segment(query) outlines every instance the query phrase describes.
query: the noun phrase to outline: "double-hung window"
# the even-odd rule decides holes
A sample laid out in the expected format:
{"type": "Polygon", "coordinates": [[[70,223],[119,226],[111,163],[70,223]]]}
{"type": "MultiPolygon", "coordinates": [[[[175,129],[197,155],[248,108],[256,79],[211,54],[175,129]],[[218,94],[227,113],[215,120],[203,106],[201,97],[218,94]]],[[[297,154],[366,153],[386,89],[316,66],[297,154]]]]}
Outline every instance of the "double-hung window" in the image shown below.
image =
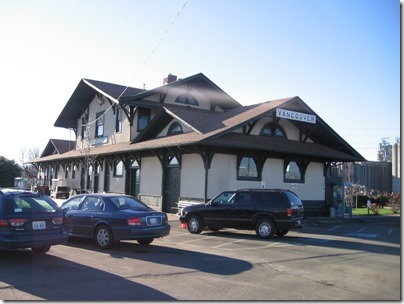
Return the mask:
{"type": "Polygon", "coordinates": [[[96,115],[96,123],[95,138],[99,137],[103,137],[104,135],[104,111],[100,112],[99,111],[96,115]]]}
{"type": "Polygon", "coordinates": [[[116,107],[116,113],[115,126],[115,130],[117,133],[122,132],[122,110],[119,106],[117,109],[116,107]]]}

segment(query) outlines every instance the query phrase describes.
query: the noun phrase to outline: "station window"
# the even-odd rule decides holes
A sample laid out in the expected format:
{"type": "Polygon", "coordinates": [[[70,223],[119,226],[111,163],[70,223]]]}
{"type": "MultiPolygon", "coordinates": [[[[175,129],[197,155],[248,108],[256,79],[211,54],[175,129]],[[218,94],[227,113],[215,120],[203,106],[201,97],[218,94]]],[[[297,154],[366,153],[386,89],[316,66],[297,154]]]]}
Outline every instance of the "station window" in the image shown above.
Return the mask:
{"type": "Polygon", "coordinates": [[[199,105],[197,100],[190,94],[182,94],[177,97],[175,101],[176,103],[180,103],[189,105],[193,105],[197,106],[199,105]]]}
{"type": "Polygon", "coordinates": [[[96,115],[96,123],[95,138],[104,136],[104,111],[100,112],[99,111],[96,115]]]}
{"type": "Polygon", "coordinates": [[[119,160],[120,161],[115,161],[114,164],[114,177],[122,177],[123,175],[123,162],[119,160]]]}
{"type": "Polygon", "coordinates": [[[270,136],[286,138],[286,133],[283,128],[279,125],[274,123],[267,123],[261,130],[260,135],[265,136],[270,136]]]}
{"type": "Polygon", "coordinates": [[[180,123],[176,122],[175,122],[171,124],[168,130],[167,135],[167,136],[172,135],[183,133],[183,131],[180,123]]]}
{"type": "Polygon", "coordinates": [[[119,133],[122,132],[122,110],[119,106],[117,109],[116,107],[116,111],[115,128],[115,132],[119,133]]]}
{"type": "Polygon", "coordinates": [[[148,124],[150,122],[151,114],[151,110],[147,108],[139,108],[138,111],[138,122],[137,129],[138,132],[143,130],[148,124]]]}
{"type": "Polygon", "coordinates": [[[238,157],[237,180],[259,180],[261,179],[260,172],[258,169],[257,163],[253,157],[238,157]]]}
{"type": "Polygon", "coordinates": [[[295,161],[285,161],[284,178],[284,182],[297,182],[301,183],[304,182],[304,176],[303,171],[304,173],[304,168],[299,163],[295,161]]]}

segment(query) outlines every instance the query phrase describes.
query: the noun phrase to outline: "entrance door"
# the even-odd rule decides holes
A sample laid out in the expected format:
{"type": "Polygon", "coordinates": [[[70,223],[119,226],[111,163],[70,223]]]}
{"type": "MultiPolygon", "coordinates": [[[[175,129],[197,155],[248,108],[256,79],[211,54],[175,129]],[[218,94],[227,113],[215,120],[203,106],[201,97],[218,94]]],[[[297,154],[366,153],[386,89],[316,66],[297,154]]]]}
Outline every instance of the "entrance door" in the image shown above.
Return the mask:
{"type": "Polygon", "coordinates": [[[163,207],[163,211],[170,213],[172,207],[177,207],[178,199],[180,195],[180,166],[170,166],[165,169],[164,184],[164,190],[163,207]]]}
{"type": "Polygon", "coordinates": [[[108,164],[106,162],[105,166],[104,179],[104,192],[109,192],[110,180],[110,168],[108,164]]]}
{"type": "Polygon", "coordinates": [[[94,189],[94,193],[98,193],[99,189],[99,173],[100,167],[98,164],[95,166],[94,177],[94,183],[93,185],[94,189]]]}
{"type": "Polygon", "coordinates": [[[130,171],[130,177],[129,194],[137,198],[138,194],[139,194],[140,178],[140,169],[136,168],[131,168],[130,171]]]}

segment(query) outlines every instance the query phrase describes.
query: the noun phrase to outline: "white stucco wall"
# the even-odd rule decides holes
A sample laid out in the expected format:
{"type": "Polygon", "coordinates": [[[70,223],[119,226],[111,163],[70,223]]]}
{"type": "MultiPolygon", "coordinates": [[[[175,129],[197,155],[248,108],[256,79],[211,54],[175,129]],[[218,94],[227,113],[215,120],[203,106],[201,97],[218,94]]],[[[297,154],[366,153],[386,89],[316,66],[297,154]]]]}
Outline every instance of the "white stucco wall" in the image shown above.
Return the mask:
{"type": "Polygon", "coordinates": [[[142,163],[140,178],[140,187],[139,192],[140,194],[157,195],[162,195],[161,190],[162,192],[162,168],[159,160],[155,157],[146,157],[141,159],[141,165],[142,163]]]}
{"type": "Polygon", "coordinates": [[[289,189],[295,192],[302,200],[325,200],[325,194],[324,188],[325,184],[325,178],[323,172],[323,163],[310,163],[306,171],[305,179],[305,183],[285,183],[283,180],[283,160],[279,159],[267,159],[264,166],[262,174],[262,181],[249,181],[237,180],[237,171],[236,167],[237,157],[231,155],[215,154],[209,171],[208,186],[208,198],[211,198],[218,193],[225,190],[244,188],[276,188],[289,189]]]}
{"type": "Polygon", "coordinates": [[[243,181],[237,180],[237,156],[233,155],[215,154],[212,161],[211,168],[209,171],[208,184],[208,198],[213,198],[215,195],[224,190],[232,190],[242,188],[260,188],[260,181],[243,181]]]}
{"type": "Polygon", "coordinates": [[[203,161],[200,155],[196,154],[185,154],[182,156],[181,177],[180,197],[186,197],[203,198],[205,189],[205,171],[203,161]]]}
{"type": "MultiPolygon", "coordinates": [[[[110,182],[110,192],[115,193],[124,193],[125,191],[125,178],[123,177],[113,177],[112,175],[110,182]]],[[[124,173],[125,175],[125,172],[124,173]]]]}
{"type": "Polygon", "coordinates": [[[323,163],[310,163],[307,168],[304,183],[285,183],[283,180],[283,172],[284,160],[278,159],[268,159],[265,163],[262,175],[262,179],[265,184],[265,188],[276,188],[289,189],[295,192],[302,200],[325,200],[325,194],[324,189],[325,183],[325,178],[323,172],[323,163]]]}

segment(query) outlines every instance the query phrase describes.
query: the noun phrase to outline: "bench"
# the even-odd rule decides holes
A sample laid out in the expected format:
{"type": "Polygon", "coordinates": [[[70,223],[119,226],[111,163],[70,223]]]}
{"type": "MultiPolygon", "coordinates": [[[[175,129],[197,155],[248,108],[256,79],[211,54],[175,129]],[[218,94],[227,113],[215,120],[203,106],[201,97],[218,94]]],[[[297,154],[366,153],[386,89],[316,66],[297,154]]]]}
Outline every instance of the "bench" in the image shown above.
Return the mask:
{"type": "Polygon", "coordinates": [[[187,206],[204,203],[206,201],[202,198],[198,198],[184,197],[180,197],[178,202],[177,205],[176,203],[177,207],[172,207],[171,209],[171,213],[181,214],[182,209],[187,206]]]}

